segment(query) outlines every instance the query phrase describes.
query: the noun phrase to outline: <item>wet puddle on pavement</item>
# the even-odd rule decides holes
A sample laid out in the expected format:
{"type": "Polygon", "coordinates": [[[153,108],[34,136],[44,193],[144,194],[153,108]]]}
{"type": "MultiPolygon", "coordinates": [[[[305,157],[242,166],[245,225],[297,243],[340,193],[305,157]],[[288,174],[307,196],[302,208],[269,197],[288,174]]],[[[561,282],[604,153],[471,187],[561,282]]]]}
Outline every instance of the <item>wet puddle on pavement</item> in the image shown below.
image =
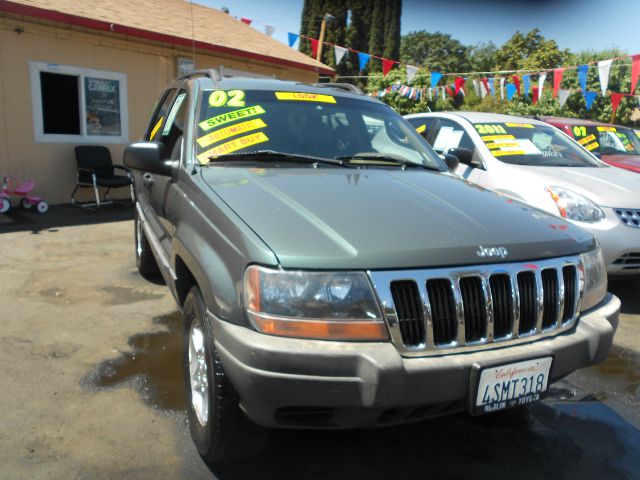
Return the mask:
{"type": "Polygon", "coordinates": [[[154,323],[166,327],[165,331],[140,333],[130,337],[128,343],[133,351],[123,352],[119,357],[102,362],[82,380],[83,385],[96,389],[106,389],[132,385],[138,392],[145,403],[158,409],[173,411],[184,410],[186,399],[183,384],[182,359],[182,321],[179,311],[174,313],[154,318],[154,323]]]}
{"type": "Polygon", "coordinates": [[[160,299],[164,297],[164,293],[159,293],[151,291],[138,289],[133,287],[111,286],[103,288],[103,290],[112,296],[106,303],[110,305],[116,305],[129,304],[141,301],[160,299]]]}

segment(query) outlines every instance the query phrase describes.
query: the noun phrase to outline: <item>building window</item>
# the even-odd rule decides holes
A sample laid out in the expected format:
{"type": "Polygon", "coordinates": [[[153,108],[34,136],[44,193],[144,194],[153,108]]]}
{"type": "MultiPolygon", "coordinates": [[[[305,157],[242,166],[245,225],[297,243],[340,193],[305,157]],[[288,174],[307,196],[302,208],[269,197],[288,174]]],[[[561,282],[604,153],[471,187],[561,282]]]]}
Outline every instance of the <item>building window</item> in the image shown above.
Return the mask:
{"type": "Polygon", "coordinates": [[[126,75],[119,73],[93,70],[47,63],[31,62],[31,85],[35,138],[36,142],[53,143],[128,143],[128,128],[126,75]]]}

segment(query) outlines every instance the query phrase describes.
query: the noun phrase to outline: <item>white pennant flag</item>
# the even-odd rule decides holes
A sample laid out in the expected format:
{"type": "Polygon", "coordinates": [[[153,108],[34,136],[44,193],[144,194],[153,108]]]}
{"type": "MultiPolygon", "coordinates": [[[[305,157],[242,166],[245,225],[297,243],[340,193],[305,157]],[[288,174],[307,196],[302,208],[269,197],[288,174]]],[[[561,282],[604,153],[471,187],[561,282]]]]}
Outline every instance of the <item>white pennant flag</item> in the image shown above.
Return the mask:
{"type": "Polygon", "coordinates": [[[334,51],[336,63],[336,66],[339,65],[348,50],[349,49],[335,45],[334,47],[334,51]]]}
{"type": "Polygon", "coordinates": [[[637,98],[639,105],[640,108],[640,96],[635,97],[637,98]]]}
{"type": "Polygon", "coordinates": [[[547,77],[547,73],[541,73],[539,76],[538,85],[539,89],[538,94],[538,98],[542,99],[543,88],[547,77]]]}
{"type": "Polygon", "coordinates": [[[613,59],[608,60],[600,61],[598,63],[599,77],[601,85],[602,94],[605,96],[607,90],[610,71],[611,66],[613,59]]]}
{"type": "Polygon", "coordinates": [[[504,100],[504,88],[505,78],[503,77],[501,78],[500,79],[500,89],[501,99],[504,100]]]}
{"type": "Polygon", "coordinates": [[[439,87],[441,88],[442,98],[444,100],[446,100],[446,92],[445,87],[439,87]]]}
{"type": "Polygon", "coordinates": [[[474,79],[473,78],[473,82],[474,90],[477,96],[480,97],[480,89],[478,80],[474,79]]]}
{"type": "Polygon", "coordinates": [[[410,83],[418,71],[417,67],[411,65],[407,65],[406,67],[406,71],[407,83],[410,83]]]}
{"type": "Polygon", "coordinates": [[[275,27],[269,25],[265,25],[265,34],[269,36],[270,37],[272,36],[275,30],[275,27]]]}
{"type": "Polygon", "coordinates": [[[480,94],[481,98],[485,98],[488,93],[488,92],[483,82],[481,80],[479,83],[480,94]]]}
{"type": "Polygon", "coordinates": [[[559,103],[561,107],[564,106],[571,92],[570,90],[560,89],[558,91],[558,97],[559,103]]]}

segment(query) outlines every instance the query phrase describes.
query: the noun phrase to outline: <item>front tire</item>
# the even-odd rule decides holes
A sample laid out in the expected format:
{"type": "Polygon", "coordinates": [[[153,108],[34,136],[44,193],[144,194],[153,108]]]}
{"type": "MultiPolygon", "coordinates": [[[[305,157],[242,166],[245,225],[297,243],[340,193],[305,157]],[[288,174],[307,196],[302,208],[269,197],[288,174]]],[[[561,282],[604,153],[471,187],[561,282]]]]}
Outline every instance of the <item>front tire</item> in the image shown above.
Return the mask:
{"type": "Polygon", "coordinates": [[[162,276],[148,241],[141,222],[137,208],[135,208],[134,223],[135,249],[135,253],[137,270],[143,278],[156,284],[162,276]]]}
{"type": "Polygon", "coordinates": [[[226,375],[216,349],[212,329],[207,316],[204,302],[198,286],[193,286],[188,294],[183,307],[184,329],[184,346],[183,353],[184,375],[186,389],[188,418],[192,439],[201,457],[210,464],[228,463],[260,453],[266,444],[268,431],[250,421],[239,408],[239,397],[226,375]]]}
{"type": "Polygon", "coordinates": [[[7,213],[9,212],[11,208],[11,204],[9,199],[5,197],[1,197],[3,198],[0,198],[0,213],[7,213]]]}

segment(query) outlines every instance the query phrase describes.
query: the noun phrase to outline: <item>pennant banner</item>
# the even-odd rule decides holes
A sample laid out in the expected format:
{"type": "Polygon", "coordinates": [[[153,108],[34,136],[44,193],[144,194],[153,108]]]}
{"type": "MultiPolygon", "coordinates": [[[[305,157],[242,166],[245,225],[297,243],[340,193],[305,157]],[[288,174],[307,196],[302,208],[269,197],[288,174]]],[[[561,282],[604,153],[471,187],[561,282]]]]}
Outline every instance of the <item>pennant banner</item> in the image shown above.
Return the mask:
{"type": "Polygon", "coordinates": [[[431,72],[431,88],[435,88],[442,77],[442,74],[438,72],[431,72]]]}
{"type": "Polygon", "coordinates": [[[503,77],[501,78],[500,79],[500,88],[501,98],[503,101],[505,97],[504,90],[505,78],[503,77]]]}
{"type": "Polygon", "coordinates": [[[252,21],[251,19],[245,18],[244,17],[240,19],[241,21],[242,22],[246,24],[247,25],[251,25],[252,21]]]}
{"type": "Polygon", "coordinates": [[[622,98],[627,95],[620,93],[612,93],[611,96],[612,109],[612,113],[614,117],[617,109],[622,99],[622,98]]]}
{"type": "Polygon", "coordinates": [[[557,98],[559,90],[560,89],[563,76],[563,71],[564,73],[565,68],[556,68],[554,71],[554,81],[553,94],[553,98],[557,98]]]}
{"type": "Polygon", "coordinates": [[[406,65],[406,72],[407,82],[410,83],[418,72],[418,67],[417,67],[410,65],[406,65]]]}
{"type": "Polygon", "coordinates": [[[585,92],[587,91],[587,81],[588,65],[582,65],[578,67],[578,78],[581,88],[582,91],[585,92]]]}
{"type": "Polygon", "coordinates": [[[631,82],[631,88],[630,93],[633,94],[635,93],[635,89],[640,75],[640,54],[631,56],[632,61],[631,82]]]}
{"type": "Polygon", "coordinates": [[[335,47],[334,45],[334,52],[335,56],[336,66],[340,64],[340,63],[349,49],[342,47],[336,45],[335,47]]]}
{"type": "Polygon", "coordinates": [[[455,94],[457,95],[460,91],[463,86],[464,86],[465,80],[464,78],[460,77],[456,77],[454,81],[455,89],[455,94]]]}
{"type": "Polygon", "coordinates": [[[481,79],[482,85],[484,89],[484,94],[482,95],[483,99],[491,90],[488,83],[488,78],[485,77],[481,79]]]}
{"type": "Polygon", "coordinates": [[[489,78],[488,81],[489,86],[490,90],[492,96],[495,96],[495,79],[493,78],[489,78]]]}
{"type": "Polygon", "coordinates": [[[383,76],[386,76],[393,67],[396,62],[392,60],[386,59],[382,59],[382,68],[383,76]]]}
{"type": "Polygon", "coordinates": [[[506,88],[507,94],[507,99],[510,101],[513,97],[515,94],[517,89],[516,85],[512,84],[507,84],[506,88]]]}
{"type": "Polygon", "coordinates": [[[565,105],[568,98],[571,92],[570,90],[566,90],[560,89],[558,92],[558,98],[560,106],[562,107],[565,105]]]}
{"type": "Polygon", "coordinates": [[[513,75],[512,79],[515,85],[518,95],[521,95],[521,88],[520,79],[518,75],[513,75]]]}
{"type": "Polygon", "coordinates": [[[539,98],[539,87],[535,86],[532,89],[532,100],[533,104],[537,104],[537,102],[539,98]]]}
{"type": "Polygon", "coordinates": [[[545,81],[547,77],[547,73],[542,73],[539,75],[538,84],[538,97],[539,99],[542,95],[543,90],[545,81]]]}
{"type": "Polygon", "coordinates": [[[599,61],[598,64],[599,75],[601,86],[602,95],[605,96],[607,90],[610,71],[611,65],[614,60],[605,60],[603,61],[599,61]]]}
{"type": "Polygon", "coordinates": [[[587,110],[589,111],[597,95],[597,93],[596,92],[584,91],[583,93],[585,98],[586,106],[587,110]]]}
{"type": "Polygon", "coordinates": [[[527,97],[528,97],[528,93],[530,89],[530,75],[526,74],[524,75],[523,76],[523,80],[524,96],[527,97]]]}
{"type": "Polygon", "coordinates": [[[292,47],[293,49],[293,46],[298,39],[299,37],[299,35],[294,33],[288,32],[288,39],[289,47],[292,47]]]}
{"type": "Polygon", "coordinates": [[[317,57],[319,41],[316,39],[311,38],[310,41],[311,42],[312,56],[315,59],[317,57]]]}
{"type": "Polygon", "coordinates": [[[370,58],[370,55],[366,53],[360,52],[358,52],[359,68],[360,72],[364,70],[370,58]]]}
{"type": "Polygon", "coordinates": [[[265,34],[271,37],[273,34],[275,30],[275,27],[269,25],[265,25],[265,34]]]}

